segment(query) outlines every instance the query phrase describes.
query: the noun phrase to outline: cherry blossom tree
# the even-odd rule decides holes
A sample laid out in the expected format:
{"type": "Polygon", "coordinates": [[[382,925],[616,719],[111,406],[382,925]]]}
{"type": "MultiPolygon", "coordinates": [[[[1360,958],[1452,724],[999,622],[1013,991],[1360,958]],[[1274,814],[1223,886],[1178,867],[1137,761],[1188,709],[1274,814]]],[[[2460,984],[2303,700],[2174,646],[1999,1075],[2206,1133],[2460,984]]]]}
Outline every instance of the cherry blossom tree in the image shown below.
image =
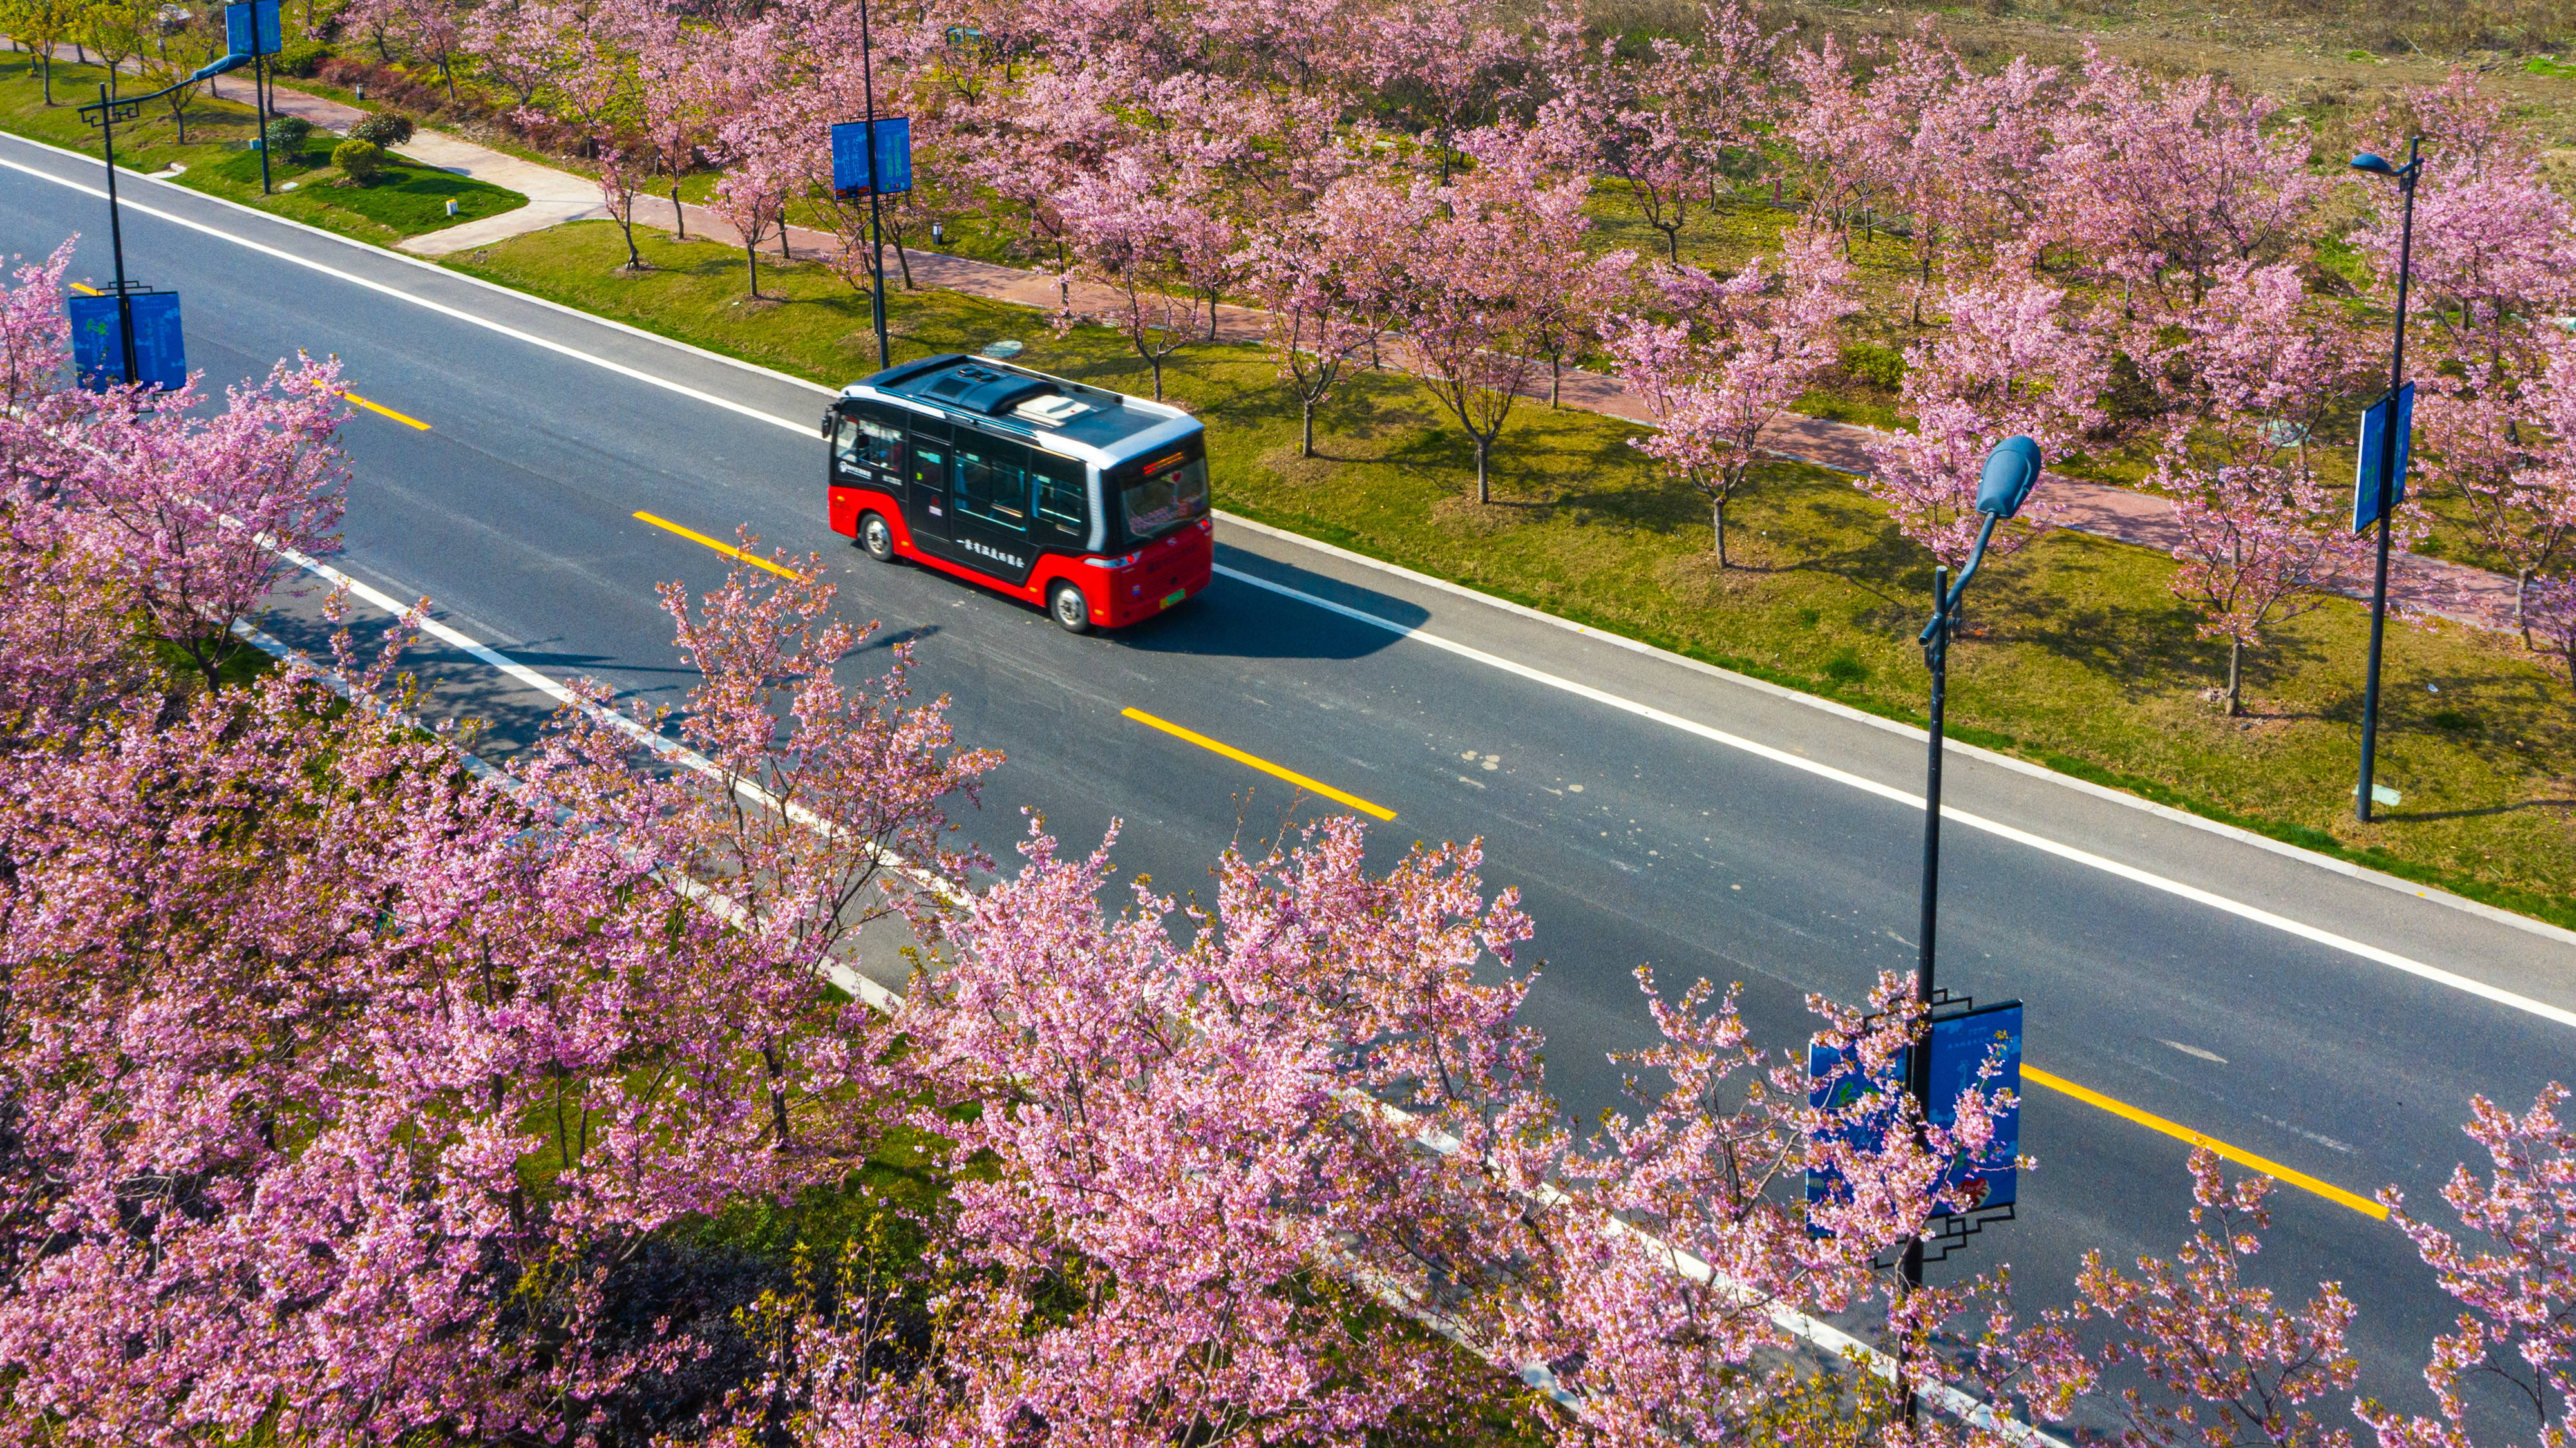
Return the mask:
{"type": "MultiPolygon", "coordinates": [[[[1873,467],[1856,485],[1888,506],[1902,531],[1954,570],[1964,565],[1982,523],[1973,506],[1984,457],[1994,445],[2013,435],[2032,436],[2046,455],[2063,456],[2100,416],[2095,399],[2107,370],[2093,339],[2068,319],[2064,292],[2034,282],[2010,279],[1999,273],[1948,294],[1949,328],[1928,343],[1909,349],[1900,410],[1913,414],[1916,431],[1884,435],[1867,444],[1873,467]]],[[[1995,533],[1989,556],[2007,556],[2035,537],[2042,520],[2027,512],[1995,533]]]]}
{"type": "Polygon", "coordinates": [[[1644,403],[1658,432],[1630,443],[1661,463],[1670,475],[1701,493],[1711,505],[1713,544],[1721,569],[1727,566],[1725,510],[1745,487],[1765,430],[1801,395],[1809,381],[1836,358],[1835,323],[1858,307],[1848,296],[1849,266],[1823,232],[1807,231],[1789,237],[1777,269],[1767,269],[1759,259],[1723,282],[1689,269],[1669,269],[1656,277],[1665,305],[1678,319],[1667,324],[1630,316],[1611,325],[1609,346],[1623,384],[1644,403]]]}
{"type": "Polygon", "coordinates": [[[2304,430],[2238,415],[2197,430],[2184,425],[2172,429],[2151,481],[2170,497],[2184,538],[2173,550],[2180,565],[2170,579],[2172,590],[2202,614],[2201,637],[2227,639],[2226,709],[2231,718],[2241,713],[2242,660],[2246,650],[2260,643],[2262,630],[2309,612],[2367,572],[2372,555],[2365,537],[2355,535],[2314,473],[2304,430]]]}
{"type": "Polygon", "coordinates": [[[1100,173],[1078,179],[1058,200],[1064,228],[1081,272],[1112,287],[1119,297],[1112,322],[1151,370],[1153,397],[1163,399],[1165,365],[1182,347],[1200,339],[1215,308],[1201,279],[1233,245],[1229,229],[1188,195],[1185,180],[1155,174],[1140,155],[1124,152],[1111,158],[1100,173]]]}
{"type": "Polygon", "coordinates": [[[651,174],[650,168],[614,145],[602,147],[597,160],[597,181],[605,208],[619,226],[628,254],[627,271],[640,271],[644,267],[634,236],[636,199],[641,185],[651,174]]]}
{"type": "Polygon", "coordinates": [[[639,769],[632,753],[659,719],[615,720],[593,694],[563,715],[506,789],[468,781],[441,740],[385,708],[388,660],[339,670],[359,706],[328,720],[310,672],[291,666],[245,689],[202,694],[175,719],[149,708],[14,755],[11,776],[43,785],[0,800],[12,1036],[0,1064],[29,1120],[0,1164],[14,1212],[0,1238],[0,1356],[12,1376],[5,1421],[26,1431],[118,1442],[272,1431],[310,1441],[402,1441],[432,1427],[484,1439],[583,1437],[667,1380],[703,1346],[617,1317],[656,1309],[641,1254],[669,1223],[843,1179],[881,1124],[883,1027],[865,1006],[834,1003],[823,972],[867,919],[953,889],[965,856],[943,842],[938,800],[993,762],[949,749],[940,707],[902,704],[900,650],[885,687],[837,681],[852,631],[822,624],[831,596],[807,559],[798,580],[738,577],[694,606],[670,598],[687,654],[703,673],[683,734],[714,752],[712,775],[639,769]]]}
{"type": "Polygon", "coordinates": [[[226,662],[245,644],[232,632],[294,567],[275,548],[324,553],[335,547],[347,471],[333,432],[344,412],[336,363],[300,358],[295,364],[279,363],[262,386],[229,388],[225,410],[211,418],[193,415],[195,384],[147,411],[134,407],[99,410],[80,433],[76,459],[56,482],[72,528],[90,538],[95,557],[112,560],[153,635],[184,654],[213,689],[226,662]]]}
{"type": "Polygon", "coordinates": [[[1336,184],[1313,209],[1254,236],[1247,250],[1246,277],[1266,317],[1266,336],[1282,377],[1300,406],[1300,456],[1313,456],[1315,411],[1334,393],[1353,358],[1378,344],[1400,299],[1401,256],[1428,213],[1424,200],[1374,178],[1353,177],[1336,184]]]}
{"type": "Polygon", "coordinates": [[[2170,1259],[2139,1258],[2134,1277],[2106,1264],[2098,1250],[2085,1256],[2069,1321],[2103,1320],[2118,1329],[2098,1360],[2106,1369],[2134,1363],[2157,1392],[2128,1387],[2119,1395],[2131,1443],[2254,1442],[2286,1448],[2349,1448],[2351,1433],[2320,1421],[2310,1405],[2354,1385],[2359,1367],[2344,1339],[2358,1311],[2336,1282],[2321,1283],[2306,1305],[2281,1304],[2271,1289],[2245,1280],[2245,1266],[2260,1250],[2272,1180],[2251,1174],[2230,1185],[2215,1151],[2201,1146],[2191,1154],[2194,1235],[2170,1259]]]}
{"type": "Polygon", "coordinates": [[[2275,102],[2239,94],[2214,75],[2158,83],[2130,64],[2088,45],[2084,76],[2057,125],[2057,146],[2044,162],[2054,187],[2050,207],[2052,234],[2077,256],[2123,286],[2133,303],[2142,295],[2159,301],[2158,311],[2175,312],[2197,302],[2228,266],[2277,260],[2308,233],[2309,214],[2325,190],[2308,169],[2309,142],[2301,125],[2274,125],[2275,102]]]}
{"type": "Polygon", "coordinates": [[[1527,165],[1484,165],[1432,195],[1435,208],[1407,264],[1402,320],[1406,353],[1428,388],[1467,434],[1474,448],[1478,501],[1490,502],[1490,454],[1515,403],[1532,386],[1552,318],[1553,295],[1541,295],[1555,279],[1553,261],[1579,255],[1586,222],[1581,213],[1584,186],[1580,180],[1547,186],[1527,165]]]}
{"type": "Polygon", "coordinates": [[[2560,1119],[2569,1089],[2553,1081],[2526,1112],[2517,1114],[2481,1096],[2473,1098],[2466,1132],[2488,1156],[2492,1174],[2482,1178],[2461,1164],[2440,1192],[2460,1221],[2460,1236],[2407,1214],[2398,1188],[2383,1188],[2378,1198],[2461,1309],[2456,1331],[2437,1338],[2425,1375],[2438,1400],[2438,1419],[2410,1416],[2367,1402],[2356,1409],[2386,1448],[2466,1448],[2466,1403],[2460,1391],[2464,1378],[2498,1381],[2528,1412],[2542,1443],[2563,1442],[2576,1435],[2576,1246],[2576,1130],[2560,1119]]]}

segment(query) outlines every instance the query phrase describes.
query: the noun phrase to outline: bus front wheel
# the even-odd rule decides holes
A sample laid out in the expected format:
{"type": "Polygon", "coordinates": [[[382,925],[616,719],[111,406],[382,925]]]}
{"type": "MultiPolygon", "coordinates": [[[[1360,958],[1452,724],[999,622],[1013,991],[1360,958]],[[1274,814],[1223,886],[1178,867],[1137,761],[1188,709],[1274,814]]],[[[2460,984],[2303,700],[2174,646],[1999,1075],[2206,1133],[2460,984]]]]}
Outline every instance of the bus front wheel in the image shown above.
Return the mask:
{"type": "Polygon", "coordinates": [[[1088,603],[1080,588],[1068,582],[1059,582],[1052,591],[1050,597],[1050,611],[1055,620],[1070,633],[1080,634],[1089,632],[1092,626],[1088,603]]]}
{"type": "Polygon", "coordinates": [[[879,562],[892,562],[896,554],[890,528],[885,519],[878,514],[871,512],[863,515],[859,523],[859,541],[867,553],[879,562]]]}

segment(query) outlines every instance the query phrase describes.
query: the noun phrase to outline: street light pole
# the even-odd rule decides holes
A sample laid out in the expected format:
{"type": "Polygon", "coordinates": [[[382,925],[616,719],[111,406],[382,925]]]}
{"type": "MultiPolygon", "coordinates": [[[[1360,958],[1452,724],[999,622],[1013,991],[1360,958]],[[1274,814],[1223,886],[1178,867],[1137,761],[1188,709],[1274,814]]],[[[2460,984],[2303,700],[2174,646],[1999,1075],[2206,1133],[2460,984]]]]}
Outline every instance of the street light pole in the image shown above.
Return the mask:
{"type": "MultiPolygon", "coordinates": [[[[1959,606],[2000,522],[2015,516],[2041,475],[2042,457],[2034,440],[2017,435],[1997,445],[1984,461],[1976,505],[1985,518],[1970,557],[1953,584],[1944,565],[1935,568],[1935,613],[1919,637],[1931,677],[1916,989],[1916,998],[1927,1019],[1936,994],[1936,944],[1947,652],[1959,606]]],[[[1922,1119],[1930,1119],[1931,1066],[1928,1031],[1907,1052],[1907,1089],[1922,1119]]],[[[1924,1249],[1919,1234],[1907,1243],[1899,1267],[1909,1289],[1923,1285],[1924,1249]]],[[[1909,1424],[1918,1416],[1918,1394],[1907,1384],[1905,1410],[1909,1424]]]]}
{"type": "Polygon", "coordinates": [[[873,100],[872,61],[867,0],[859,0],[862,50],[863,102],[866,127],[868,165],[873,319],[882,370],[891,366],[881,235],[880,188],[877,167],[876,115],[873,100]]]}
{"type": "Polygon", "coordinates": [[[2403,200],[2400,254],[2390,380],[2382,425],[2377,476],[2374,481],[2377,517],[2376,559],[2370,623],[2358,781],[2356,791],[2356,819],[2365,824],[2372,821],[2376,743],[2393,507],[2401,433],[2399,393],[2404,381],[2404,352],[2411,265],[2411,222],[2417,182],[2421,170],[2420,135],[2410,139],[2408,162],[2400,169],[2375,154],[2364,153],[2349,163],[2356,169],[2397,179],[2403,200]]]}
{"type": "Polygon", "coordinates": [[[111,227],[111,243],[117,301],[124,383],[130,386],[137,381],[138,364],[130,295],[122,249],[120,208],[118,203],[113,146],[113,127],[116,110],[121,103],[111,99],[107,85],[102,83],[99,88],[98,112],[102,134],[106,176],[106,191],[111,227]]]}

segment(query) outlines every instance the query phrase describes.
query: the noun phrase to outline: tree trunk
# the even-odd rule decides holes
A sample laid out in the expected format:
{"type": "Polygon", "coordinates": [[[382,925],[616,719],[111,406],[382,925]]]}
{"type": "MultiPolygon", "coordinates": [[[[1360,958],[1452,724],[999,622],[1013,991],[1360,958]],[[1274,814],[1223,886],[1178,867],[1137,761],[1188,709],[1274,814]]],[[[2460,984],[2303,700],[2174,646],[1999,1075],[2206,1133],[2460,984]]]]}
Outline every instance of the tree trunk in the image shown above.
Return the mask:
{"type": "Polygon", "coordinates": [[[43,89],[43,103],[49,107],[55,104],[50,94],[51,70],[51,55],[47,54],[41,57],[41,77],[43,89]]]}
{"type": "Polygon", "coordinates": [[[1721,497],[1713,501],[1713,526],[1714,548],[1722,571],[1729,566],[1726,544],[1726,501],[1721,497]]]}
{"type": "Polygon", "coordinates": [[[2515,603],[2515,621],[2527,650],[2534,648],[2525,610],[2527,587],[2533,572],[2528,568],[2519,568],[2517,572],[2515,603]]]}
{"type": "Polygon", "coordinates": [[[1153,387],[1153,400],[1159,402],[1163,401],[1163,361],[1160,356],[1149,352],[1146,356],[1152,371],[1153,387]]]}
{"type": "Polygon", "coordinates": [[[1561,385],[1561,354],[1551,352],[1549,358],[1550,376],[1549,405],[1552,410],[1558,409],[1560,405],[1561,385]]]}
{"type": "Polygon", "coordinates": [[[632,210],[632,202],[630,197],[625,213],[618,218],[629,254],[628,267],[630,271],[642,270],[642,266],[633,233],[632,210]]]}
{"type": "Polygon", "coordinates": [[[899,267],[904,288],[908,292],[918,289],[909,267],[908,251],[898,236],[894,243],[897,251],[899,267]]]}
{"type": "Polygon", "coordinates": [[[681,197],[680,179],[675,174],[670,193],[675,212],[675,233],[677,240],[687,241],[685,229],[685,213],[681,197]]]}
{"type": "Polygon", "coordinates": [[[2227,684],[2227,715],[2232,718],[2241,716],[2241,667],[2244,645],[2241,640],[2231,639],[2227,684]]]}
{"type": "Polygon", "coordinates": [[[1315,405],[1312,398],[1301,398],[1301,457],[1310,458],[1314,456],[1314,428],[1313,424],[1315,405]]]}
{"type": "Polygon", "coordinates": [[[761,295],[758,286],[758,256],[756,245],[746,244],[746,252],[749,275],[750,295],[757,300],[761,295]]]}
{"type": "Polygon", "coordinates": [[[1475,442],[1476,478],[1479,504],[1490,504],[1489,467],[1490,440],[1480,437],[1475,442]]]}
{"type": "Polygon", "coordinates": [[[1658,227],[1666,234],[1668,247],[1668,259],[1678,265],[1678,237],[1679,223],[1669,226],[1658,227]]]}

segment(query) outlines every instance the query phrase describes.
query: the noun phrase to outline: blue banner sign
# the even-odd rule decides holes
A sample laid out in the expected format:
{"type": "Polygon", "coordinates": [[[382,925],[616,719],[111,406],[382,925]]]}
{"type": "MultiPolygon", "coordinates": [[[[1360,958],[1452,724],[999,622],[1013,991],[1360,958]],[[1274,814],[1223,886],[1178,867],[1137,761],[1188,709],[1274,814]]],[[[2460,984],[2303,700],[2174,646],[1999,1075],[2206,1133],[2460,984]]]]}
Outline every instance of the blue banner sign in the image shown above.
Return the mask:
{"type": "MultiPolygon", "coordinates": [[[[1936,1019],[1930,1024],[1930,1122],[1937,1127],[1953,1125],[1960,1094],[1979,1084],[1979,1074],[1991,1059],[1997,1067],[1984,1089],[2013,1092],[2017,1103],[1997,1116],[1993,1137],[1982,1153],[1956,1155],[1935,1198],[1934,1216],[1959,1216],[2010,1206],[2016,1201],[2023,1006],[2015,1000],[1936,1019]]],[[[1877,1149],[1895,1118],[1894,1107],[1903,1094],[1909,1051],[1897,1054],[1887,1080],[1872,1080],[1855,1052],[1811,1042],[1808,1066],[1810,1107],[1835,1113],[1830,1137],[1865,1151],[1877,1149]]],[[[1837,1172],[1809,1172],[1805,1192],[1810,1203],[1828,1200],[1843,1190],[1837,1172]]]]}
{"type": "MultiPolygon", "coordinates": [[[[128,297],[134,323],[137,380],[165,391],[185,387],[187,377],[178,294],[169,292],[137,292],[128,297]]],[[[76,374],[82,388],[101,392],[126,382],[118,302],[114,295],[74,296],[67,300],[76,374]]]]}
{"type": "Polygon", "coordinates": [[[282,47],[281,0],[236,0],[226,6],[225,15],[228,53],[236,55],[275,55],[282,47]]]}
{"type": "Polygon", "coordinates": [[[2411,437],[2411,413],[2415,390],[2411,381],[2399,388],[2392,398],[2386,396],[2366,410],[2360,425],[2353,520],[2354,532],[2365,531],[2380,520],[2378,488],[2384,442],[2387,436],[2389,410],[2393,403],[2396,411],[2394,468],[2389,494],[2390,510],[2403,500],[2411,437]]]}
{"type": "Polygon", "coordinates": [[[876,120],[872,148],[869,143],[870,131],[867,122],[836,123],[831,129],[833,188],[839,195],[894,195],[912,190],[909,121],[907,117],[889,117],[876,120]]]}

